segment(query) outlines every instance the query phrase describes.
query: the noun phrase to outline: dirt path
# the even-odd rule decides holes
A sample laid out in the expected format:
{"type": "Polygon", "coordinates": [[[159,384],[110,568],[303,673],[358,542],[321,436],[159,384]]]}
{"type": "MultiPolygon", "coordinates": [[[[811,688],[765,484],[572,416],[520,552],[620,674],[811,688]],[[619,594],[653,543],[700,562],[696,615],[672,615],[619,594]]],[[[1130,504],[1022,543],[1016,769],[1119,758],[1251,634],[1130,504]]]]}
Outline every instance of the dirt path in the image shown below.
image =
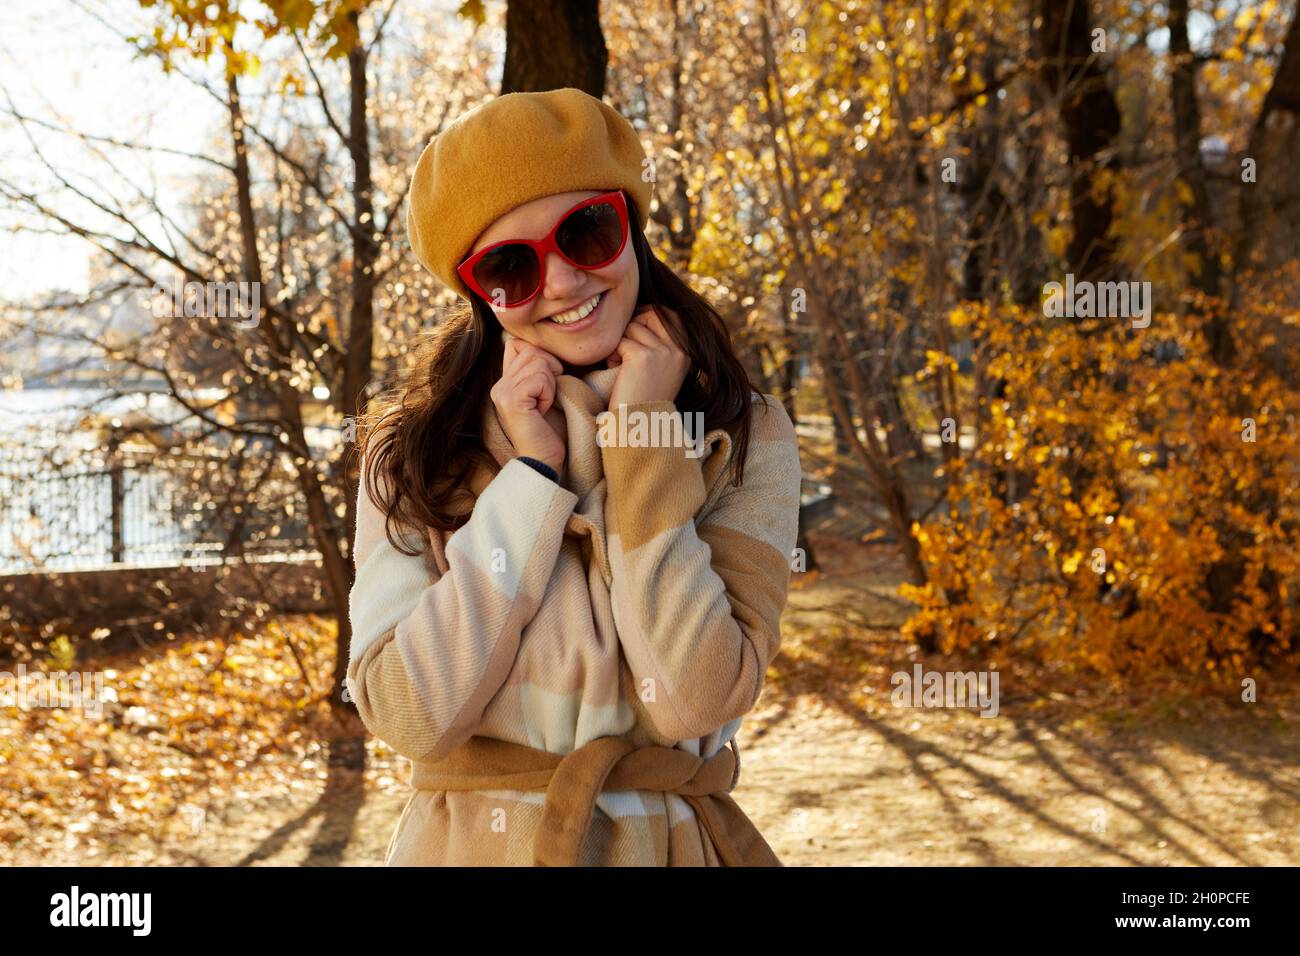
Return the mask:
{"type": "MultiPolygon", "coordinates": [[[[856,718],[807,699],[770,704],[755,712],[740,736],[743,778],[734,795],[787,865],[1241,865],[1279,865],[1300,863],[1300,772],[1294,759],[1300,739],[1294,724],[1284,729],[1217,724],[1127,733],[1064,728],[1012,717],[983,718],[963,712],[915,711],[888,719],[856,718]]],[[[199,832],[151,846],[121,847],[111,861],[117,865],[379,865],[405,798],[404,763],[373,743],[363,794],[342,776],[327,788],[322,780],[305,780],[297,792],[230,803],[221,813],[210,813],[199,832]]],[[[67,863],[93,864],[70,846],[67,863]]]]}
{"type": "MultiPolygon", "coordinates": [[[[1300,695],[1270,680],[1258,705],[1185,689],[1135,694],[1087,687],[1045,691],[1007,669],[998,716],[981,718],[974,710],[897,708],[891,705],[889,673],[910,667],[909,651],[889,628],[899,610],[887,595],[887,572],[837,560],[843,576],[809,581],[793,592],[786,618],[788,637],[759,704],[738,734],[743,774],[734,795],[787,865],[1294,865],[1300,862],[1300,695]],[[878,581],[874,593],[857,584],[878,581]]],[[[186,830],[172,821],[150,837],[87,845],[73,820],[62,840],[40,848],[0,847],[0,862],[21,864],[206,865],[379,865],[406,798],[407,762],[373,739],[363,782],[351,771],[331,771],[320,761],[286,768],[289,784],[260,792],[206,792],[207,816],[186,830]]]]}
{"type": "Polygon", "coordinates": [[[814,704],[776,723],[746,750],[749,789],[738,798],[788,865],[826,865],[1280,865],[1300,862],[1300,772],[1294,760],[1300,736],[1292,725],[1285,738],[1258,727],[1191,727],[1124,736],[1044,725],[1032,720],[920,711],[915,719],[859,720],[814,704]]]}

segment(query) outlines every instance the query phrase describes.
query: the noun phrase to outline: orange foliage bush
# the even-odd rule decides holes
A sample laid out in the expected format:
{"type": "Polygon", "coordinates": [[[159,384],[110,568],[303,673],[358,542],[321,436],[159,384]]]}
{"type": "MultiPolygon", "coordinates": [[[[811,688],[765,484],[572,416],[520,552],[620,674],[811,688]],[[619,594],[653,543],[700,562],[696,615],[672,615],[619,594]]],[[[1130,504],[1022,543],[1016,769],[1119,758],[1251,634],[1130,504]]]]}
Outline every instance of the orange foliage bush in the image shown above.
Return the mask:
{"type": "Polygon", "coordinates": [[[1300,440],[1296,411],[1300,384],[1286,374],[1300,317],[1261,300],[1229,318],[1239,354],[1227,368],[1213,362],[1200,331],[1204,317],[1156,313],[1149,328],[1137,329],[1121,318],[1091,324],[1047,320],[1038,312],[968,306],[986,380],[1004,385],[970,412],[976,445],[947,467],[947,511],[915,527],[930,576],[927,585],[902,589],[918,606],[905,631],[915,636],[930,632],[944,651],[992,647],[1105,674],[1164,669],[1197,669],[1238,681],[1249,668],[1295,660],[1300,544],[1297,498],[1300,440]]]}

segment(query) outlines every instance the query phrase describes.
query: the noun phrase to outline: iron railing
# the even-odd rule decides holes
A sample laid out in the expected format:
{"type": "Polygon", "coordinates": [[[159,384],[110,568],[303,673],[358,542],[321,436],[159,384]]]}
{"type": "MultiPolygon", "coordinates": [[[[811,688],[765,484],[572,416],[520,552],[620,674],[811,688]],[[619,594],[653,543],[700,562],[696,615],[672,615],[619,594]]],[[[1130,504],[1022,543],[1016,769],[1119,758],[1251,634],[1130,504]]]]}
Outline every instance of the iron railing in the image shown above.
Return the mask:
{"type": "Polygon", "coordinates": [[[74,448],[66,441],[50,441],[50,435],[23,438],[7,435],[0,442],[0,572],[87,569],[134,564],[181,564],[204,558],[298,552],[314,548],[304,517],[306,511],[296,482],[278,448],[245,448],[237,459],[224,449],[179,454],[144,444],[134,445],[112,439],[103,448],[74,448]]]}

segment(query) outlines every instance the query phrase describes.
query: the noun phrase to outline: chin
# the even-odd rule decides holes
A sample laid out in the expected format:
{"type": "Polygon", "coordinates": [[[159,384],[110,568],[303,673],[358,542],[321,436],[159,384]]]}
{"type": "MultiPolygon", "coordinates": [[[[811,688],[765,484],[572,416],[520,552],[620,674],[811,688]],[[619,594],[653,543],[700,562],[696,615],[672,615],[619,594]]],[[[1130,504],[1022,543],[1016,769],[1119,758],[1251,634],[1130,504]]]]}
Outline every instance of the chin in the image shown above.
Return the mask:
{"type": "Polygon", "coordinates": [[[603,363],[618,347],[627,324],[627,317],[618,322],[617,313],[613,316],[604,316],[591,328],[573,333],[542,330],[538,337],[537,344],[571,366],[589,366],[603,363]]]}
{"type": "Polygon", "coordinates": [[[595,331],[590,337],[581,337],[575,341],[556,344],[548,343],[543,345],[562,361],[572,366],[582,367],[603,363],[615,350],[621,338],[610,341],[608,336],[595,331]]]}

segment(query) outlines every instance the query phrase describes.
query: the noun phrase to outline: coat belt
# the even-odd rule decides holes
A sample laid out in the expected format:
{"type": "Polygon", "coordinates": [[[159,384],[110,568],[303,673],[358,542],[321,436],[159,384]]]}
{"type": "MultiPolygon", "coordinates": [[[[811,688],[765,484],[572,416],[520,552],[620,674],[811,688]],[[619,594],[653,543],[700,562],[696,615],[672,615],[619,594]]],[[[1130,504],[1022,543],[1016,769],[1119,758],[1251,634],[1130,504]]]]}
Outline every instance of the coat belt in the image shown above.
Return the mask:
{"type": "Polygon", "coordinates": [[[726,746],[708,760],[674,747],[651,746],[637,747],[622,737],[600,737],[565,755],[492,738],[474,736],[437,762],[413,761],[411,785],[418,790],[463,791],[502,789],[546,792],[543,813],[534,841],[534,866],[577,866],[581,848],[594,812],[597,795],[603,791],[645,790],[677,794],[687,801],[703,825],[723,866],[783,866],[779,859],[728,791],[733,785],[738,755],[726,746]]]}

